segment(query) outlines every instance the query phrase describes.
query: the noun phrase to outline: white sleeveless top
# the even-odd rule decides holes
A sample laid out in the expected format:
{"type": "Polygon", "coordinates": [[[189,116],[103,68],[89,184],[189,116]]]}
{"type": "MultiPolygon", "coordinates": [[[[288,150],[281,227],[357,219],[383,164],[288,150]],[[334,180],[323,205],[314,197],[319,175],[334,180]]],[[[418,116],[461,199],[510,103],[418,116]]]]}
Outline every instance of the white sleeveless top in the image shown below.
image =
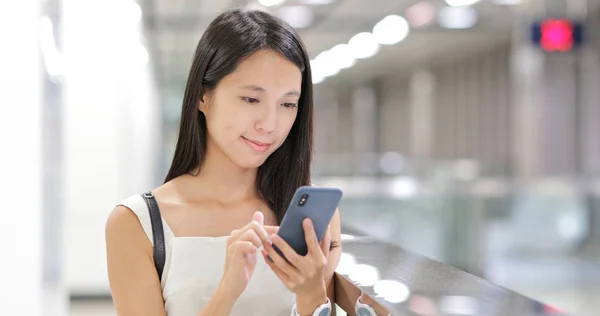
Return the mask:
{"type": "MultiPolygon", "coordinates": [[[[171,316],[197,316],[202,309],[206,305],[220,281],[223,273],[224,267],[227,236],[219,237],[175,237],[163,217],[162,222],[165,236],[166,260],[161,282],[162,292],[165,303],[166,315],[171,316]]],[[[290,292],[265,262],[263,258],[259,255],[255,270],[245,290],[235,304],[230,315],[235,316],[259,315],[278,316],[289,316],[296,296],[290,292]]],[[[133,211],[138,217],[145,232],[153,244],[153,237],[150,217],[146,203],[141,195],[134,195],[119,203],[133,211]]]]}

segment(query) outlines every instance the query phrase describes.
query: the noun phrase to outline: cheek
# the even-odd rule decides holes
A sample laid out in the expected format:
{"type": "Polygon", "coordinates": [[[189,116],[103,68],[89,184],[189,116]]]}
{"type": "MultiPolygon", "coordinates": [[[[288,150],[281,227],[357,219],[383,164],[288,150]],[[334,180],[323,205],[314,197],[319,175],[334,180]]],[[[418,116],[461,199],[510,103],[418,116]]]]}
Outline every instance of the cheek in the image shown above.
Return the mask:
{"type": "Polygon", "coordinates": [[[280,127],[282,139],[281,142],[283,142],[289,133],[296,119],[297,113],[297,111],[289,111],[291,110],[286,109],[287,113],[283,113],[280,117],[281,118],[279,123],[281,124],[280,127]]]}
{"type": "Polygon", "coordinates": [[[237,139],[242,133],[244,129],[246,123],[245,122],[244,117],[240,116],[237,114],[233,114],[229,115],[226,115],[220,118],[219,131],[221,135],[229,140],[237,139]]]}
{"type": "Polygon", "coordinates": [[[231,111],[225,104],[218,104],[214,109],[213,107],[211,114],[207,119],[207,125],[209,129],[209,133],[222,141],[228,141],[239,136],[243,127],[243,122],[244,116],[238,111],[231,111]]]}

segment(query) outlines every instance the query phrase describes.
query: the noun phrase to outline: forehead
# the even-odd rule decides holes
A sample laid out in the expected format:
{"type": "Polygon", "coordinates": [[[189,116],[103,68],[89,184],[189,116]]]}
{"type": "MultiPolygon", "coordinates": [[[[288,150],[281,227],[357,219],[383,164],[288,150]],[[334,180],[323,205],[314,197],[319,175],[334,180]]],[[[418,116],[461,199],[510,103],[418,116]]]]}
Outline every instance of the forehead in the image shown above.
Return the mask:
{"type": "Polygon", "coordinates": [[[299,91],[301,87],[302,79],[302,74],[299,68],[293,63],[279,53],[269,50],[264,50],[254,53],[240,63],[234,71],[223,79],[223,83],[239,86],[250,85],[256,85],[274,89],[290,90],[295,89],[299,91]]]}

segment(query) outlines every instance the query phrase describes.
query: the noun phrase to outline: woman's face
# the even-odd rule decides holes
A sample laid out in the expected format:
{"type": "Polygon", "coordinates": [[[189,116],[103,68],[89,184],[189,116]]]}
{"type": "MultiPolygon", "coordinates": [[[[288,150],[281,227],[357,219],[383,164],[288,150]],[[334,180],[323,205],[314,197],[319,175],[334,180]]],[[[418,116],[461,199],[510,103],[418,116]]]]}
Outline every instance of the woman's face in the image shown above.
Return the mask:
{"type": "Polygon", "coordinates": [[[282,145],[290,131],[297,115],[302,79],[302,73],[297,66],[276,52],[266,50],[254,53],[238,65],[236,70],[222,79],[212,93],[205,94],[199,108],[204,114],[206,118],[208,135],[208,151],[220,151],[234,163],[243,168],[257,168],[277,149],[282,145]]]}

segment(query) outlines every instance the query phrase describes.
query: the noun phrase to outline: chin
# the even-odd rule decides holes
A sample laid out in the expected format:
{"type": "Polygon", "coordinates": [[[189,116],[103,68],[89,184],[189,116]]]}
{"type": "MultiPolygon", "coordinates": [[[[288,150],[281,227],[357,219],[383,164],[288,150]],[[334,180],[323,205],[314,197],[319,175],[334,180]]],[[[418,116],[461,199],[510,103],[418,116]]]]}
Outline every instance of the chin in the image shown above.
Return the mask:
{"type": "Polygon", "coordinates": [[[258,168],[263,165],[266,160],[269,156],[267,155],[263,157],[256,156],[244,157],[243,158],[236,161],[235,162],[240,168],[247,169],[254,169],[258,168]]]}

